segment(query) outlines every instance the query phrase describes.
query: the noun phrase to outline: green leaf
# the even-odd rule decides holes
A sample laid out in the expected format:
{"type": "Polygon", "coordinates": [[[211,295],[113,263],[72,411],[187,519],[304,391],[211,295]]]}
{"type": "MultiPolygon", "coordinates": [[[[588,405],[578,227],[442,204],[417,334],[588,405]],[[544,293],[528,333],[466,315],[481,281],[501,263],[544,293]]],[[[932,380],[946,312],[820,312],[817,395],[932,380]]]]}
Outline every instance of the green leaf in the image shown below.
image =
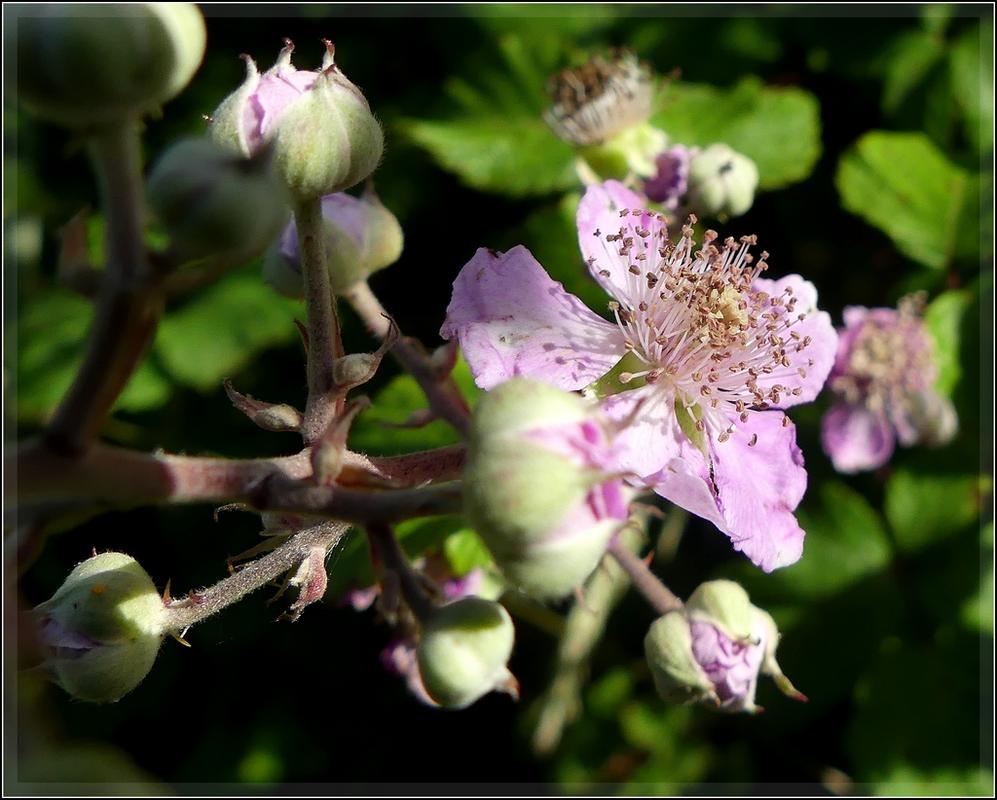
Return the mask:
{"type": "MultiPolygon", "coordinates": [[[[885,638],[878,652],[868,653],[869,667],[855,687],[854,707],[846,743],[853,766],[853,777],[860,782],[890,781],[904,765],[913,764],[929,780],[947,784],[955,770],[976,768],[980,754],[981,692],[980,656],[983,645],[977,636],[961,633],[924,643],[904,640],[897,636],[885,638]]],[[[939,785],[937,794],[952,789],[939,785]]],[[[936,786],[925,786],[921,792],[929,788],[934,795],[936,786]]]]}
{"type": "Polygon", "coordinates": [[[982,567],[979,585],[976,592],[961,606],[959,614],[961,622],[970,629],[994,637],[994,599],[995,577],[994,552],[994,523],[990,520],[981,532],[980,565],[982,567]]]}
{"type": "Polygon", "coordinates": [[[961,346],[961,327],[965,313],[973,301],[973,295],[965,290],[949,290],[940,295],[927,306],[924,316],[924,322],[934,342],[934,355],[939,374],[936,384],[937,390],[949,397],[960,380],[962,371],[960,358],[961,346]]]}
{"type": "MultiPolygon", "coordinates": [[[[54,410],[68,389],[81,364],[93,313],[92,304],[79,296],[60,290],[33,297],[20,309],[14,335],[8,335],[8,363],[16,363],[16,396],[17,418],[23,421],[41,421],[54,410]]],[[[116,409],[131,412],[139,412],[158,407],[169,399],[172,386],[157,366],[147,358],[142,361],[115,404],[116,409]]]]}
{"type": "Polygon", "coordinates": [[[748,565],[734,567],[738,578],[743,579],[753,599],[763,604],[769,601],[784,602],[787,596],[812,599],[829,597],[882,570],[889,564],[891,557],[890,545],[882,519],[863,497],[843,483],[832,481],[820,484],[818,502],[808,499],[798,512],[799,522],[806,534],[803,556],[798,563],[768,575],[759,575],[758,570],[748,565]]]}
{"type": "Polygon", "coordinates": [[[478,534],[473,530],[466,528],[455,532],[448,537],[443,544],[443,551],[451,570],[455,576],[461,577],[479,567],[486,567],[492,564],[492,556],[478,534]]]}
{"type": "Polygon", "coordinates": [[[926,30],[909,30],[899,35],[893,42],[886,55],[887,62],[883,85],[882,106],[885,113],[893,113],[898,109],[905,99],[927,76],[930,71],[942,58],[944,54],[943,42],[939,37],[926,30]]]}
{"type": "Polygon", "coordinates": [[[988,476],[939,474],[935,475],[920,474],[904,469],[895,469],[887,484],[884,510],[893,530],[898,547],[906,551],[913,551],[956,533],[978,518],[984,497],[992,490],[988,476]]]}
{"type": "Polygon", "coordinates": [[[987,797],[993,795],[994,777],[993,772],[983,767],[945,768],[926,770],[909,763],[898,765],[886,775],[872,784],[870,793],[875,796],[901,797],[908,796],[974,796],[987,797]]]}
{"type": "Polygon", "coordinates": [[[993,39],[993,24],[989,21],[984,24],[974,26],[965,32],[954,44],[949,54],[949,71],[952,94],[963,115],[966,133],[969,139],[975,146],[980,157],[984,158],[993,151],[994,137],[994,110],[993,39]]]}
{"type": "Polygon", "coordinates": [[[302,316],[302,304],[279,295],[261,281],[258,262],[228,274],[215,284],[199,293],[183,306],[168,314],[162,321],[155,342],[155,350],[166,368],[179,382],[203,392],[217,389],[223,379],[237,373],[258,353],[268,348],[293,342],[298,336],[294,323],[294,318],[302,316]]]}
{"type": "MultiPolygon", "coordinates": [[[[842,156],[836,178],[836,183],[846,209],[862,217],[888,235],[902,253],[924,265],[938,269],[945,268],[956,256],[961,216],[978,203],[978,195],[971,186],[969,173],[950,162],[924,134],[873,131],[865,135],[842,156]]],[[[978,234],[972,238],[974,249],[978,241],[978,234]]]]}
{"type": "Polygon", "coordinates": [[[659,96],[658,110],[651,122],[666,131],[672,142],[704,146],[721,141],[754,160],[759,170],[761,189],[776,189],[804,179],[810,174],[821,153],[819,102],[813,94],[799,88],[767,87],[757,77],[747,77],[728,90],[709,85],[677,82],[665,83],[659,96]]]}
{"type": "Polygon", "coordinates": [[[399,124],[403,133],[430,153],[441,167],[456,174],[466,185],[479,190],[505,194],[515,197],[564,191],[578,184],[574,168],[575,157],[572,148],[553,134],[539,116],[493,116],[466,117],[443,121],[402,120],[399,124]]]}

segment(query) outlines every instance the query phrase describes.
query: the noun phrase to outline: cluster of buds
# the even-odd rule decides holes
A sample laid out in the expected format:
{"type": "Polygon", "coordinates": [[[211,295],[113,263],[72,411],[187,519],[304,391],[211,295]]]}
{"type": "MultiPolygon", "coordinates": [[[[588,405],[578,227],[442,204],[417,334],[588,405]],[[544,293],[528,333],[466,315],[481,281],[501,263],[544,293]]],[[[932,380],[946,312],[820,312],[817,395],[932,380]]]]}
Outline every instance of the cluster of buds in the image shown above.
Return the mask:
{"type": "Polygon", "coordinates": [[[561,597],[582,584],[597,565],[609,541],[628,515],[629,491],[618,476],[608,472],[613,453],[608,428],[590,404],[579,396],[530,379],[516,378],[499,385],[482,398],[474,413],[465,472],[465,508],[468,516],[510,583],[537,597],[561,597]]]}
{"type": "Polygon", "coordinates": [[[717,580],[704,583],[695,590],[683,608],[665,614],[653,623],[645,639],[645,653],[659,694],[669,702],[707,703],[725,711],[757,712],[755,697],[759,673],[773,677],[779,689],[794,699],[805,700],[781,671],[774,656],[779,637],[775,623],[768,613],[752,605],[745,590],[733,581],[717,580]]]}
{"type": "Polygon", "coordinates": [[[146,571],[130,556],[115,551],[95,555],[78,565],[52,597],[34,609],[38,622],[39,637],[47,653],[43,667],[67,693],[80,700],[102,703],[116,701],[136,687],[151,670],[167,629],[168,612],[163,600],[146,571]]]}
{"type": "Polygon", "coordinates": [[[578,148],[580,174],[586,183],[595,183],[609,177],[639,182],[647,199],[676,214],[685,211],[724,219],[745,214],[752,205],[760,176],[752,160],[720,143],[701,148],[669,143],[668,135],[648,122],[654,110],[655,82],[651,69],[628,50],[615,50],[607,56],[596,55],[579,68],[562,70],[549,80],[547,89],[552,103],[543,116],[555,135],[578,148]]]}

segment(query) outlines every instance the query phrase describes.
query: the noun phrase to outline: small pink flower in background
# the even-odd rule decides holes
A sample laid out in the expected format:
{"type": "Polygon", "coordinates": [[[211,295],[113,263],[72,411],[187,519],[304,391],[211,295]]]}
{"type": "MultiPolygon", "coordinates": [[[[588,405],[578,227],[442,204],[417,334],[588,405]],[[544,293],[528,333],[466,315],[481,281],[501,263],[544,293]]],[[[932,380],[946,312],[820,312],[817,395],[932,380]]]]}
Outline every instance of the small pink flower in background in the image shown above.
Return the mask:
{"type": "Polygon", "coordinates": [[[918,444],[940,445],[950,441],[958,427],[952,403],[933,388],[938,375],[931,340],[920,318],[923,297],[915,295],[901,299],[898,309],[851,306],[844,309],[845,327],[840,334],[837,354],[828,384],[838,399],[822,421],[822,444],[837,470],[846,473],[877,469],[891,458],[898,438],[903,447],[918,444]]]}
{"type": "Polygon", "coordinates": [[[580,246],[592,275],[609,292],[615,324],[602,319],[550,278],[525,247],[498,254],[481,248],[458,276],[441,336],[458,338],[478,385],[487,390],[519,374],[602,398],[603,412],[624,425],[616,439],[621,455],[616,466],[676,504],[716,524],[746,556],[766,571],[793,563],[801,556],[804,535],[792,513],[803,496],[807,479],[792,423],[779,409],[815,399],[833,363],[837,337],[827,314],[816,310],[817,293],[813,285],[793,275],[776,280],[760,279],[767,253],[757,263],[749,252],[754,238],[728,239],[717,248],[717,234],[709,230],[697,251],[690,226],[673,245],[662,216],[643,209],[640,197],[614,180],[588,188],[577,213],[580,246]]]}
{"type": "Polygon", "coordinates": [[[644,182],[644,192],[649,200],[660,204],[667,210],[676,211],[688,190],[689,164],[693,155],[697,152],[698,148],[690,148],[683,145],[676,145],[659,154],[655,160],[656,174],[644,182]]]}

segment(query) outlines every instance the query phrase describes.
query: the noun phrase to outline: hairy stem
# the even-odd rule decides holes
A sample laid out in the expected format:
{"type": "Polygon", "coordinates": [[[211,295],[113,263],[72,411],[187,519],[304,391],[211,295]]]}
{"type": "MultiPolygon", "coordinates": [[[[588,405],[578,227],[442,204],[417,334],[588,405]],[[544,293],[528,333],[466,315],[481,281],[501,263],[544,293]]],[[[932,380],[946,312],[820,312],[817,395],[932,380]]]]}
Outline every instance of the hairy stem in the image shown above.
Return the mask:
{"type": "Polygon", "coordinates": [[[249,563],[238,571],[207,589],[190,593],[187,597],[167,603],[168,616],[167,631],[178,633],[216,613],[269,583],[300,564],[317,547],[323,547],[327,552],[336,546],[349,529],[349,525],[339,522],[328,522],[301,530],[272,552],[249,563]]]}
{"type": "Polygon", "coordinates": [[[147,265],[143,238],[144,204],[137,123],[133,120],[98,133],[91,142],[91,155],[98,178],[102,207],[106,218],[107,264],[99,291],[95,316],[90,332],[83,362],[71,387],[57,409],[46,436],[51,447],[67,453],[80,453],[95,438],[117,398],[123,390],[151,340],[162,311],[163,301],[158,281],[147,265]]]}
{"type": "MultiPolygon", "coordinates": [[[[391,351],[399,363],[416,379],[426,396],[432,411],[439,417],[447,421],[466,438],[468,432],[470,412],[459,391],[449,376],[441,377],[428,358],[412,341],[400,336],[391,351]]],[[[376,336],[382,339],[387,336],[390,329],[386,311],[365,281],[360,281],[349,288],[344,295],[367,327],[376,336]]]]}
{"type": "Polygon", "coordinates": [[[423,589],[417,577],[401,548],[390,526],[382,524],[369,524],[366,529],[370,542],[377,552],[385,567],[397,576],[403,597],[414,615],[421,622],[425,622],[433,612],[434,606],[423,589]]]}
{"type": "Polygon", "coordinates": [[[609,551],[629,577],[634,586],[657,612],[662,615],[682,608],[684,604],[675,594],[670,591],[650,569],[645,561],[628,548],[618,534],[610,544],[609,551]]]}
{"type": "Polygon", "coordinates": [[[327,267],[321,198],[297,201],[294,211],[304,285],[308,336],[307,368],[308,398],[301,430],[306,444],[313,444],[321,437],[337,410],[338,400],[334,375],[334,361],[343,355],[343,350],[335,297],[332,292],[327,267]]]}
{"type": "MultiPolygon", "coordinates": [[[[361,523],[372,521],[394,521],[421,516],[454,513],[461,509],[460,483],[453,482],[416,488],[367,490],[337,486],[315,486],[303,481],[311,475],[310,451],[282,458],[233,461],[222,459],[140,453],[99,444],[77,458],[64,457],[37,443],[19,450],[16,461],[17,497],[22,505],[38,502],[79,499],[115,508],[154,504],[224,503],[243,502],[257,509],[319,515],[361,523]]],[[[388,474],[405,473],[407,457],[371,460],[388,474]]],[[[428,455],[422,452],[414,466],[414,474],[426,476],[428,455]]],[[[367,458],[351,454],[346,463],[362,464],[367,458]]],[[[448,452],[446,470],[454,455],[448,452]]]]}

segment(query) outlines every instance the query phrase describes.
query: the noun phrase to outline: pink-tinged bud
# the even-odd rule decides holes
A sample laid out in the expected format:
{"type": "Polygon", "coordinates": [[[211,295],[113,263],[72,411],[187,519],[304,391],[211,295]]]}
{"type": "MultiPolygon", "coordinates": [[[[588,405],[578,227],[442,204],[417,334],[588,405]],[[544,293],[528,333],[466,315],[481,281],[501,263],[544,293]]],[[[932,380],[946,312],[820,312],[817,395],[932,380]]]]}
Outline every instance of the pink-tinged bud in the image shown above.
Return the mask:
{"type": "MultiPolygon", "coordinates": [[[[401,255],[404,237],[398,220],[371,191],[358,198],[343,192],[322,197],[323,230],[325,235],[325,250],[332,291],[338,294],[377,271],[393,264],[401,255]]],[[[300,298],[304,294],[297,234],[293,220],[285,228],[280,238],[269,251],[264,262],[264,279],[285,296],[300,298]]]]}
{"type": "Polygon", "coordinates": [[[82,4],[55,3],[21,8],[10,25],[5,26],[5,50],[16,54],[17,97],[37,115],[68,127],[83,128],[117,123],[152,111],[179,93],[189,82],[204,56],[206,34],[203,17],[195,4],[176,3],[82,4]]]}
{"type": "Polygon", "coordinates": [[[655,159],[655,172],[644,184],[644,192],[648,199],[671,211],[677,211],[688,191],[689,167],[692,157],[698,153],[698,148],[690,148],[683,145],[676,145],[658,154],[655,159]]]}
{"type": "Polygon", "coordinates": [[[48,652],[44,666],[59,685],[75,698],[92,702],[113,702],[134,689],[151,670],[166,630],[167,612],[162,599],[148,574],[133,558],[122,553],[108,552],[91,557],[76,567],[52,598],[36,607],[35,613],[40,618],[39,635],[48,652]]]}
{"type": "Polygon", "coordinates": [[[274,67],[261,75],[252,59],[246,58],[247,75],[243,85],[223,101],[212,117],[212,134],[217,141],[248,156],[258,151],[265,142],[272,142],[277,170],[292,193],[300,199],[311,199],[342,191],[366,179],[379,164],[383,150],[383,133],[361,91],[343,75],[334,62],[332,44],[327,42],[327,51],[321,69],[315,72],[298,70],[291,64],[292,44],[287,42],[274,67]]]}
{"type": "Polygon", "coordinates": [[[465,506],[468,517],[507,578],[518,587],[537,597],[561,597],[582,583],[596,567],[613,533],[628,516],[629,491],[618,477],[609,473],[614,454],[608,432],[593,406],[579,396],[536,381],[516,378],[498,386],[479,401],[473,420],[464,477],[465,506]]]}
{"type": "Polygon", "coordinates": [[[666,614],[653,623],[645,639],[645,651],[659,694],[668,701],[708,703],[724,711],[758,711],[755,701],[759,673],[772,676],[781,691],[794,699],[805,700],[781,671],[775,658],[779,635],[771,616],[751,604],[744,589],[732,581],[718,580],[702,584],[693,594],[683,609],[666,614]]]}

